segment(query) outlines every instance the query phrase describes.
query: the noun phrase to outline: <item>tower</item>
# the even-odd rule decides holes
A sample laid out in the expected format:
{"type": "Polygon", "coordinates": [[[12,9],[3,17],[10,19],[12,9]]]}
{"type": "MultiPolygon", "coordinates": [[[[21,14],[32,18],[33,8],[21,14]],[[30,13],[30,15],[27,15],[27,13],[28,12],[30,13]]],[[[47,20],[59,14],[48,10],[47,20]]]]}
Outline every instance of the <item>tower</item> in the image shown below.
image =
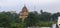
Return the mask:
{"type": "Polygon", "coordinates": [[[24,8],[23,6],[21,13],[20,11],[19,18],[20,18],[24,19],[28,17],[28,10],[24,4],[24,8]]]}

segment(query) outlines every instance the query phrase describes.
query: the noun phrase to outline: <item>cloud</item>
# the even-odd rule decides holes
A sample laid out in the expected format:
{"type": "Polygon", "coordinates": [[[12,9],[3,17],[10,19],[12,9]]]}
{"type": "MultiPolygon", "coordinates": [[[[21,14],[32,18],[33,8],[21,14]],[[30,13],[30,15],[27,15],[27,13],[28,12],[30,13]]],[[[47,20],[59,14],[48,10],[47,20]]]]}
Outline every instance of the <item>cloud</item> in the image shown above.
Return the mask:
{"type": "Polygon", "coordinates": [[[45,11],[53,13],[60,12],[60,11],[58,11],[60,7],[60,0],[28,0],[24,2],[29,6],[30,10],[33,10],[40,12],[41,9],[45,11]],[[39,10],[37,10],[37,9],[38,9],[39,10]],[[57,10],[57,11],[56,12],[56,10],[57,10]]]}
{"type": "Polygon", "coordinates": [[[0,11],[17,11],[21,8],[24,3],[23,4],[23,0],[5,0],[7,1],[3,0],[0,0],[0,8],[1,6],[0,11]],[[20,6],[20,7],[19,8],[19,6],[20,6]]]}
{"type": "Polygon", "coordinates": [[[59,8],[60,8],[60,0],[0,0],[0,6],[1,8],[0,8],[0,11],[12,11],[13,10],[14,11],[14,10],[18,12],[20,12],[24,4],[27,6],[27,7],[30,11],[34,11],[35,10],[39,12],[39,10],[43,9],[44,11],[52,12],[53,11],[53,12],[58,12],[59,8]],[[52,9],[50,10],[50,9],[52,9]],[[45,9],[46,8],[46,9],[45,9]],[[56,8],[56,9],[55,8],[56,8]],[[38,9],[38,10],[37,10],[38,9]],[[55,9],[55,10],[54,9],[55,9]],[[54,10],[54,11],[53,10],[54,10]],[[56,11],[57,10],[57,11],[56,11]]]}
{"type": "Polygon", "coordinates": [[[27,3],[35,5],[33,4],[40,4],[41,5],[46,4],[55,3],[59,1],[60,1],[60,0],[27,0],[25,1],[26,5],[27,3]]]}

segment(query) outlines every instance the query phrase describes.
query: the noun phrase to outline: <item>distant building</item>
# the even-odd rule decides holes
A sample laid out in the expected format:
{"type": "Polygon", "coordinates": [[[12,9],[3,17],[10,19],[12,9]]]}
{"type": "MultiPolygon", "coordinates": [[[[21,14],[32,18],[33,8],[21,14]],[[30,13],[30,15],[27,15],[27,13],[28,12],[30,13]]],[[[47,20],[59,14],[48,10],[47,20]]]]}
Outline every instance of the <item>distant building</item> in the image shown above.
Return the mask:
{"type": "Polygon", "coordinates": [[[22,9],[22,10],[19,15],[20,15],[19,18],[23,18],[21,19],[26,18],[28,17],[28,10],[25,5],[22,9]]]}

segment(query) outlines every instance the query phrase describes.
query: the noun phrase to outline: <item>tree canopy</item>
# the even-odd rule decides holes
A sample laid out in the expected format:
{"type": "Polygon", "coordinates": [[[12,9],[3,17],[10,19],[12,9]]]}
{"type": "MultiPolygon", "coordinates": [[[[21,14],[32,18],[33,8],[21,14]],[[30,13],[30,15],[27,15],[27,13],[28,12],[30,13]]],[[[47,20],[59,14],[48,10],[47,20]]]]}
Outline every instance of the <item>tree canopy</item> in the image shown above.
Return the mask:
{"type": "Polygon", "coordinates": [[[59,12],[51,14],[52,13],[47,12],[43,12],[43,10],[41,10],[39,14],[37,11],[31,12],[30,11],[28,17],[24,20],[23,25],[21,19],[19,18],[19,14],[15,13],[7,12],[0,12],[0,27],[11,27],[11,28],[24,26],[24,27],[37,26],[51,26],[53,22],[57,20],[58,18],[59,15],[60,17],[60,13],[59,12]],[[46,24],[43,24],[44,23],[46,24]]]}

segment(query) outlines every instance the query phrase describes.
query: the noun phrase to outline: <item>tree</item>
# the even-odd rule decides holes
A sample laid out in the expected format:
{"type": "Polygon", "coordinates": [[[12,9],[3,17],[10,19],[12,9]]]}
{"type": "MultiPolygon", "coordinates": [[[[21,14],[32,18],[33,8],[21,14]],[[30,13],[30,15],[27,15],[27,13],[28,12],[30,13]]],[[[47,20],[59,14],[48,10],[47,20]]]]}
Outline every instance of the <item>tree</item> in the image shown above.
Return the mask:
{"type": "Polygon", "coordinates": [[[52,13],[52,17],[51,15],[53,21],[54,21],[58,20],[58,16],[60,16],[60,13],[58,12],[53,14],[52,13]]]}
{"type": "Polygon", "coordinates": [[[12,27],[10,26],[14,27],[12,26],[17,25],[15,24],[19,22],[19,17],[17,13],[13,13],[13,14],[9,12],[1,12],[0,15],[0,26],[5,27],[12,27]],[[13,24],[15,25],[12,25],[13,24]]]}
{"type": "Polygon", "coordinates": [[[28,26],[37,26],[35,25],[39,20],[39,16],[37,12],[35,11],[33,12],[29,12],[29,14],[28,18],[25,19],[27,27],[28,26]]]}
{"type": "Polygon", "coordinates": [[[11,18],[12,17],[8,16],[5,12],[3,13],[4,12],[0,13],[0,25],[1,23],[0,27],[1,26],[5,27],[11,24],[8,24],[11,22],[11,18]]]}

